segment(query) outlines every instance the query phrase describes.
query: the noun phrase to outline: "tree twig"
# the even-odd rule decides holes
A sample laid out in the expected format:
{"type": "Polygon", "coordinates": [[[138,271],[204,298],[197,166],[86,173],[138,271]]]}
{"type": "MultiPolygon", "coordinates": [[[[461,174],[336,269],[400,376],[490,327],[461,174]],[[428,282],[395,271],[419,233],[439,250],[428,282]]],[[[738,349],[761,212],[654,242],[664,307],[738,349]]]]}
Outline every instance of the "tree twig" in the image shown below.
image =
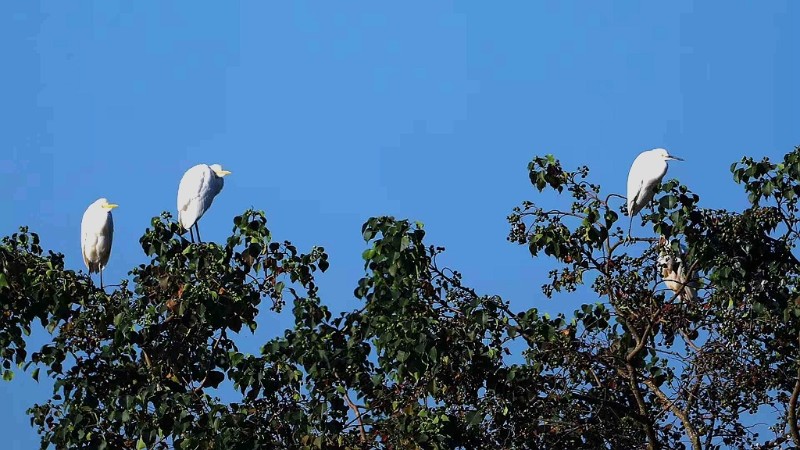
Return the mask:
{"type": "Polygon", "coordinates": [[[685,343],[694,350],[698,353],[702,353],[702,349],[693,342],[689,337],[683,328],[681,328],[678,330],[684,341],[685,343]]]}
{"type": "Polygon", "coordinates": [[[648,340],[652,325],[652,321],[648,321],[648,323],[641,337],[639,337],[633,332],[633,328],[629,327],[630,332],[638,341],[636,347],[629,352],[626,357],[626,361],[629,363],[643,350],[648,340]]]}
{"type": "Polygon", "coordinates": [[[788,407],[788,423],[791,435],[795,445],[800,447],[800,431],[798,430],[797,415],[798,398],[800,398],[800,368],[798,368],[796,381],[790,400],[788,407]]]}
{"type": "Polygon", "coordinates": [[[676,405],[675,402],[671,401],[664,393],[652,380],[646,379],[643,382],[658,399],[681,421],[692,444],[693,450],[702,450],[702,446],[699,435],[690,420],[687,413],[676,405]]]}
{"type": "Polygon", "coordinates": [[[638,344],[626,355],[626,361],[627,377],[629,382],[630,388],[636,402],[640,416],[645,420],[642,420],[648,440],[648,450],[656,450],[660,447],[652,420],[649,415],[644,398],[639,388],[637,373],[632,363],[635,357],[644,349],[650,333],[652,322],[648,322],[642,335],[637,334],[633,327],[628,326],[629,330],[638,344]]]}
{"type": "Polygon", "coordinates": [[[353,403],[348,394],[345,387],[344,396],[349,406],[354,412],[356,416],[359,426],[360,435],[362,443],[366,443],[367,440],[365,427],[363,421],[360,411],[358,408],[358,406],[353,403]]]}
{"type": "Polygon", "coordinates": [[[638,384],[637,374],[633,366],[630,362],[626,364],[628,371],[629,384],[638,407],[640,415],[645,418],[644,423],[646,433],[648,438],[648,450],[656,450],[660,448],[652,421],[649,416],[646,405],[638,384]]]}

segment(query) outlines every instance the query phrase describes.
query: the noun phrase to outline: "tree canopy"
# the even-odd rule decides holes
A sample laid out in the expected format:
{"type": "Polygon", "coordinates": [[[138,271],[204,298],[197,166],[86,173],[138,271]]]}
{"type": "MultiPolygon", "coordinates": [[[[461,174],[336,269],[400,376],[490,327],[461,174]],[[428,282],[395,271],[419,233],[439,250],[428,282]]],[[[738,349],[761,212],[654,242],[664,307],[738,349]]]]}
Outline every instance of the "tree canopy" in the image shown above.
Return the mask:
{"type": "Polygon", "coordinates": [[[741,212],[699,207],[699,196],[676,180],[667,180],[641,218],[646,230],[629,239],[622,197],[592,184],[588,167],[564,168],[554,156],[535,157],[528,167],[534,193],[508,216],[510,242],[525,246],[534,258],[551,258],[554,267],[541,291],[546,298],[561,291],[587,299],[574,313],[551,316],[534,308],[519,310],[506,299],[472,290],[459,272],[439,263],[443,248],[427,243],[422,223],[388,217],[373,217],[363,225],[365,274],[354,286],[361,308],[334,315],[318,295],[317,275],[330,267],[324,247],[299,250],[290,242],[272,237],[263,211],[248,210],[233,219],[231,236],[223,243],[192,244],[178,234],[179,226],[167,212],[155,217],[140,240],[146,258],[118,288],[101,290],[84,274],[65,268],[64,255],[43,249],[38,235],[24,227],[0,243],[0,357],[5,381],[21,371],[55,380],[52,398],[29,409],[32,422],[42,436],[42,448],[152,449],[353,448],[627,448],[787,448],[800,445],[797,414],[800,395],[800,327],[799,262],[793,254],[800,231],[800,147],[777,162],[744,158],[730,167],[750,206],[741,212]],[[259,355],[240,352],[236,337],[255,329],[257,316],[292,307],[294,327],[263,344],[259,355]],[[668,288],[658,257],[666,253],[677,256],[694,296],[683,296],[668,288]],[[50,343],[32,350],[26,341],[37,321],[51,334],[50,343]],[[750,415],[766,409],[775,422],[759,429],[750,415]],[[556,196],[559,209],[539,208],[543,194],[556,196]],[[224,387],[236,395],[219,395],[224,387]]]}

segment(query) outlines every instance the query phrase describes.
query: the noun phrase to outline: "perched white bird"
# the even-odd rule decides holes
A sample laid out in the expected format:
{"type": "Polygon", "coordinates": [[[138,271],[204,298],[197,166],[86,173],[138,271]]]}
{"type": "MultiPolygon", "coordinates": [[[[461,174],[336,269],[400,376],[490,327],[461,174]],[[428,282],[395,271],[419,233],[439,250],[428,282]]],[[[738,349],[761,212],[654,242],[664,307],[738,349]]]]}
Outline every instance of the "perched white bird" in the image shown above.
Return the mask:
{"type": "MultiPolygon", "coordinates": [[[[666,149],[660,148],[655,149],[643,152],[637,156],[630,169],[627,182],[627,203],[628,213],[631,219],[637,214],[652,200],[656,190],[661,182],[668,169],[667,160],[674,160],[683,161],[683,159],[669,155],[666,149]]],[[[629,225],[629,235],[630,233],[630,223],[629,225]]]]}
{"type": "Polygon", "coordinates": [[[696,288],[695,275],[687,273],[690,268],[686,267],[685,254],[676,254],[662,235],[659,244],[660,248],[659,252],[658,265],[663,280],[668,288],[684,302],[690,301],[696,299],[696,288]]]}
{"type": "Polygon", "coordinates": [[[183,228],[190,231],[190,235],[194,243],[194,237],[191,230],[192,226],[196,228],[198,241],[200,241],[199,227],[196,223],[210,207],[215,196],[222,190],[224,183],[223,177],[231,173],[217,164],[210,165],[200,164],[189,169],[183,176],[180,182],[177,199],[178,219],[183,228]]]}
{"type": "Polygon", "coordinates": [[[110,204],[106,198],[100,198],[90,205],[84,213],[81,224],[81,246],[83,259],[90,273],[100,273],[100,283],[102,289],[103,285],[102,273],[110,257],[113,235],[113,222],[111,210],[119,206],[115,204],[110,204]]]}

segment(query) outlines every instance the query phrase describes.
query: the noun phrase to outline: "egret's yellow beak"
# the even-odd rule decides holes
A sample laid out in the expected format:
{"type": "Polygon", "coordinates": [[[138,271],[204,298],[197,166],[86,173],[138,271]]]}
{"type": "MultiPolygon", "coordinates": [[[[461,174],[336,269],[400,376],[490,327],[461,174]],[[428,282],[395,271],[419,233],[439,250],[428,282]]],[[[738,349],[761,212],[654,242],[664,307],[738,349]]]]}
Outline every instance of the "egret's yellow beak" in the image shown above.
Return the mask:
{"type": "Polygon", "coordinates": [[[223,177],[227,175],[231,174],[231,172],[227,170],[219,170],[221,171],[217,171],[216,174],[221,177],[223,177]]]}
{"type": "Polygon", "coordinates": [[[110,210],[118,207],[120,205],[116,204],[112,204],[108,203],[110,204],[105,205],[105,209],[106,208],[110,210]]]}

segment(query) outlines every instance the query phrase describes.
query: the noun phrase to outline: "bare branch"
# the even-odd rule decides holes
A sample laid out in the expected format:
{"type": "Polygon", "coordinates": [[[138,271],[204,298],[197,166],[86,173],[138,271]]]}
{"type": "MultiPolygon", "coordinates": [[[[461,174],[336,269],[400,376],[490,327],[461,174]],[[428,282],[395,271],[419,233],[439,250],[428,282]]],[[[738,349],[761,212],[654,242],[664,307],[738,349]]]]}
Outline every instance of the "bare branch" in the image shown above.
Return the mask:
{"type": "Polygon", "coordinates": [[[702,450],[702,446],[699,435],[695,429],[686,411],[681,409],[671,400],[664,393],[652,380],[646,379],[643,382],[658,399],[681,421],[692,444],[693,450],[702,450]]]}
{"type": "Polygon", "coordinates": [[[796,446],[800,446],[800,431],[798,430],[797,415],[798,398],[800,398],[800,368],[798,368],[796,381],[790,400],[788,407],[788,423],[792,439],[796,446]]]}
{"type": "Polygon", "coordinates": [[[626,364],[628,372],[630,387],[638,407],[640,415],[645,419],[643,422],[648,439],[648,450],[656,450],[660,448],[653,424],[648,414],[648,410],[641,391],[639,387],[636,370],[630,362],[626,364]]]}
{"type": "Polygon", "coordinates": [[[363,420],[358,406],[353,403],[348,394],[346,388],[345,389],[344,396],[349,406],[354,412],[357,420],[359,424],[359,428],[361,440],[362,443],[366,443],[367,439],[366,432],[363,420]]]}

